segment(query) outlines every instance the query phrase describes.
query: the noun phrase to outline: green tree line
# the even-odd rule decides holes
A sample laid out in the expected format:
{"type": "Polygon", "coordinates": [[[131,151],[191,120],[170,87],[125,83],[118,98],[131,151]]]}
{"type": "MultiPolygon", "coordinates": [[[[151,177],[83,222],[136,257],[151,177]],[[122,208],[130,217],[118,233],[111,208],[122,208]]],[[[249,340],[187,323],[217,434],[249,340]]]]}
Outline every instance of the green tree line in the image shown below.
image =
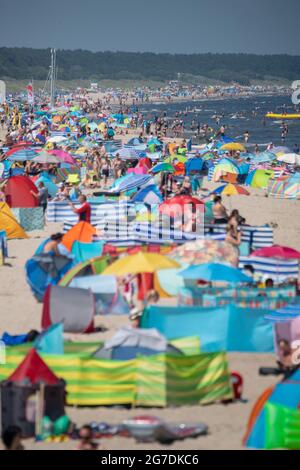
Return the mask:
{"type": "MultiPolygon", "coordinates": [[[[300,56],[278,55],[230,54],[185,54],[114,52],[92,52],[84,50],[59,50],[57,54],[58,78],[62,80],[70,80],[83,79],[96,80],[104,79],[169,80],[176,79],[178,73],[202,76],[212,79],[227,82],[235,81],[244,84],[248,84],[250,80],[263,80],[271,76],[280,79],[295,80],[300,78],[300,56]]],[[[50,49],[14,48],[2,47],[0,51],[0,78],[45,80],[48,74],[50,62],[50,49]]]]}

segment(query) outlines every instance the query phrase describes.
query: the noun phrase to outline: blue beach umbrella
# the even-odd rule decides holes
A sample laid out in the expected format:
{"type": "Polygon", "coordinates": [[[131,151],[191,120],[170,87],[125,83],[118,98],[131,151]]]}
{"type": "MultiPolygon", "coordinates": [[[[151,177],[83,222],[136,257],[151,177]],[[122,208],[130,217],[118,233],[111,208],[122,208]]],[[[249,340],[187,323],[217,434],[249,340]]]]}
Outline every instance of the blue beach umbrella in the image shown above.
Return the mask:
{"type": "Polygon", "coordinates": [[[222,264],[218,263],[206,263],[204,264],[191,266],[184,270],[178,273],[181,276],[185,279],[192,280],[204,280],[209,282],[216,281],[222,281],[234,284],[245,282],[249,283],[252,282],[252,278],[246,276],[243,272],[236,268],[222,264]]]}
{"type": "Polygon", "coordinates": [[[34,158],[37,154],[34,150],[30,149],[22,149],[16,152],[7,159],[11,161],[20,162],[30,160],[34,158]]]}

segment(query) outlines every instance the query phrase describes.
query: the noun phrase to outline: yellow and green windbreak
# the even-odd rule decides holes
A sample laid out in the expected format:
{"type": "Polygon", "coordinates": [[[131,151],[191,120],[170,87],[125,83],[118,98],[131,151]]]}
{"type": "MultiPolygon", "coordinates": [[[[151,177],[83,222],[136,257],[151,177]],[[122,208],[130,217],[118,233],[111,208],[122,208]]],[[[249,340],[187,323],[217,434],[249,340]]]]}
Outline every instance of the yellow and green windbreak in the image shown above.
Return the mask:
{"type": "MultiPolygon", "coordinates": [[[[162,407],[176,405],[206,404],[225,399],[232,399],[232,389],[226,354],[222,352],[201,354],[186,356],[173,356],[162,354],[146,357],[140,356],[132,360],[122,361],[117,360],[95,359],[90,356],[100,345],[96,343],[65,343],[65,355],[42,355],[43,359],[56,375],[66,381],[67,399],[67,404],[72,405],[94,406],[124,404],[130,404],[136,406],[155,406],[162,407]]],[[[6,364],[0,364],[0,381],[6,379],[22,361],[28,349],[27,345],[19,347],[7,347],[6,364]]]]}

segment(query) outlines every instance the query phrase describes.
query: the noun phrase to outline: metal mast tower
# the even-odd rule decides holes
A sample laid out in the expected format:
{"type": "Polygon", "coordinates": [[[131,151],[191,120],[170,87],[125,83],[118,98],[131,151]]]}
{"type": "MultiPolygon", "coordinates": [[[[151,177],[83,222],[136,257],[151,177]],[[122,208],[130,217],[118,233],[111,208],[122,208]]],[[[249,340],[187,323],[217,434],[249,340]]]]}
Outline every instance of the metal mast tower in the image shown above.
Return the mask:
{"type": "Polygon", "coordinates": [[[56,49],[51,49],[51,57],[50,76],[50,102],[51,108],[53,108],[55,104],[56,81],[56,49]]]}

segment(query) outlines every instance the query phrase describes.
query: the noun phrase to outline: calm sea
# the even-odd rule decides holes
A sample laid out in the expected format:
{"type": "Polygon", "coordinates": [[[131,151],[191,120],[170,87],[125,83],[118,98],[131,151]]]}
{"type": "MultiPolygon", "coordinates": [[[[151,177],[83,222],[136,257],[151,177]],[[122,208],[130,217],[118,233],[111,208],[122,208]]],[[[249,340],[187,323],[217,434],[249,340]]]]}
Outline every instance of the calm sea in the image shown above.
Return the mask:
{"type": "MultiPolygon", "coordinates": [[[[264,119],[265,113],[270,112],[280,113],[283,112],[291,113],[295,112],[295,107],[291,101],[291,97],[287,96],[271,97],[232,98],[233,99],[186,102],[166,104],[150,104],[144,105],[141,109],[148,117],[161,116],[165,111],[167,118],[174,119],[176,112],[182,112],[187,111],[187,115],[180,114],[179,118],[184,120],[185,128],[189,129],[192,119],[197,123],[204,124],[217,128],[217,125],[214,116],[221,116],[220,123],[226,125],[227,129],[226,134],[235,139],[243,141],[243,136],[244,132],[248,131],[250,135],[249,143],[254,144],[267,144],[272,141],[275,145],[284,145],[281,138],[282,120],[264,119]]],[[[288,134],[284,144],[292,148],[296,144],[300,144],[300,119],[298,120],[286,120],[288,127],[288,134]]]]}

